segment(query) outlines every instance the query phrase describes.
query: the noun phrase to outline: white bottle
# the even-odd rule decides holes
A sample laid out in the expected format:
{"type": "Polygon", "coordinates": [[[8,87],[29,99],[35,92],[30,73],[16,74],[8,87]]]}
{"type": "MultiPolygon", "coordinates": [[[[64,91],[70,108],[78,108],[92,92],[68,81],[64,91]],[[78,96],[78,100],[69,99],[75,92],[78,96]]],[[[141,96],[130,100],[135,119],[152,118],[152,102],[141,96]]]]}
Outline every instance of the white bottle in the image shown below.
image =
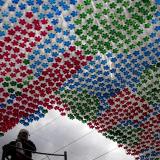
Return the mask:
{"type": "Polygon", "coordinates": [[[17,142],[16,144],[17,145],[15,146],[19,148],[15,148],[17,149],[15,150],[21,154],[24,154],[24,149],[23,151],[22,143],[21,142],[17,142]]]}

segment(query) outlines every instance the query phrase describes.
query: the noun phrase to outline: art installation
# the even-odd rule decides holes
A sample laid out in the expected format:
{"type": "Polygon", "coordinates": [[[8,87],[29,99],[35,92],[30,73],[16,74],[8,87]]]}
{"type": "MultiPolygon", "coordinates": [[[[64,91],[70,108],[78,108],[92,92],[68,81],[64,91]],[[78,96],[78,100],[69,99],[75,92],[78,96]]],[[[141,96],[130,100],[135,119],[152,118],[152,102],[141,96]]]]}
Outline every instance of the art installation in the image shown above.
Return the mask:
{"type": "Polygon", "coordinates": [[[0,0],[0,137],[19,123],[28,126],[32,122],[44,117],[46,113],[53,109],[58,110],[62,116],[67,116],[71,119],[77,119],[83,123],[87,123],[90,128],[94,128],[104,136],[118,143],[119,147],[123,147],[128,154],[135,156],[135,160],[159,160],[160,154],[160,0],[0,0]]]}

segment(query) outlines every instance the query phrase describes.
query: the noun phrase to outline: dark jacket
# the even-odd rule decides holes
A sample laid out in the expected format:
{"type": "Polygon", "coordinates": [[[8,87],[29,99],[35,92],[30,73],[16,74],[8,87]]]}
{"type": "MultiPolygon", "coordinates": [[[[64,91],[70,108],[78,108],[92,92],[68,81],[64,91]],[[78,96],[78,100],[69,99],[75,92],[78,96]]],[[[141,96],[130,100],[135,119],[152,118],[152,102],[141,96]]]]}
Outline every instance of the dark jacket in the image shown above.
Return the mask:
{"type": "MultiPolygon", "coordinates": [[[[11,160],[31,160],[32,158],[32,152],[28,151],[23,151],[25,152],[25,156],[22,157],[24,158],[18,158],[16,154],[17,153],[16,151],[16,147],[15,149],[17,141],[13,141],[8,144],[3,146],[3,149],[2,160],[5,160],[5,157],[10,156],[11,156],[11,160]]],[[[36,151],[36,147],[32,141],[29,140],[25,142],[22,142],[23,149],[25,149],[33,151],[33,152],[36,151]]]]}

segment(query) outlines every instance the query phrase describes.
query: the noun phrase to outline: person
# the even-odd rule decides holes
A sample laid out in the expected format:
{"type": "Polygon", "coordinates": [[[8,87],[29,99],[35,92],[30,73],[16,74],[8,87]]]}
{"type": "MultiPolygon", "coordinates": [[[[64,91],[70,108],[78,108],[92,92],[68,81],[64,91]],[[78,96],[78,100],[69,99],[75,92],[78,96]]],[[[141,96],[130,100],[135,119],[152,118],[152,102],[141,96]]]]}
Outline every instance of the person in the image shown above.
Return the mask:
{"type": "Polygon", "coordinates": [[[32,152],[35,152],[36,151],[36,147],[34,143],[30,140],[27,138],[29,138],[29,134],[28,130],[24,129],[21,129],[18,135],[16,140],[15,141],[11,141],[9,144],[5,145],[4,145],[2,149],[3,149],[2,160],[5,160],[6,157],[8,160],[9,155],[11,158],[11,160],[31,160],[32,158],[32,152]]]}

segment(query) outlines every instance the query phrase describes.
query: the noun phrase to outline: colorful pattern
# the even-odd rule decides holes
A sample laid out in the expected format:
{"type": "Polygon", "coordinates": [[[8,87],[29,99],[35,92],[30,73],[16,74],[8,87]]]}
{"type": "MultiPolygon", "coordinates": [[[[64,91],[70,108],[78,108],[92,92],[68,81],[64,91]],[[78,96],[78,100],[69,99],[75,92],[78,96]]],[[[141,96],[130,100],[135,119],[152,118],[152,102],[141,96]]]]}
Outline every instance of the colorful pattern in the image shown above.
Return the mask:
{"type": "Polygon", "coordinates": [[[140,46],[144,43],[150,41],[149,35],[144,33],[152,29],[152,25],[148,22],[153,18],[153,14],[156,10],[156,6],[148,1],[134,1],[136,2],[117,0],[116,2],[108,0],[100,1],[95,1],[94,4],[91,0],[87,0],[82,3],[77,5],[77,9],[79,10],[79,17],[74,21],[77,26],[76,29],[76,33],[79,37],[81,39],[74,44],[79,45],[84,49],[85,53],[91,54],[97,54],[97,52],[104,54],[106,54],[106,50],[110,51],[113,53],[119,53],[121,52],[126,53],[130,52],[140,46]],[[81,26],[81,28],[78,27],[81,26]]]}
{"type": "Polygon", "coordinates": [[[68,1],[58,0],[28,0],[24,1],[16,0],[0,0],[0,136],[2,136],[10,129],[20,123],[27,127],[32,122],[44,117],[49,110],[54,109],[59,111],[62,116],[67,116],[71,119],[76,119],[88,124],[89,128],[94,128],[105,136],[117,142],[119,146],[125,148],[127,153],[135,156],[135,159],[148,160],[157,160],[160,156],[160,64],[160,0],[137,0],[133,1],[129,0],[72,0],[68,1]]]}
{"type": "Polygon", "coordinates": [[[152,66],[151,68],[144,70],[144,72],[141,76],[140,78],[140,82],[141,83],[137,84],[138,92],[137,92],[140,96],[141,94],[143,98],[147,100],[149,104],[154,104],[152,105],[160,104],[160,95],[159,97],[160,89],[160,80],[159,82],[160,76],[160,63],[156,63],[158,64],[152,66]]]}

